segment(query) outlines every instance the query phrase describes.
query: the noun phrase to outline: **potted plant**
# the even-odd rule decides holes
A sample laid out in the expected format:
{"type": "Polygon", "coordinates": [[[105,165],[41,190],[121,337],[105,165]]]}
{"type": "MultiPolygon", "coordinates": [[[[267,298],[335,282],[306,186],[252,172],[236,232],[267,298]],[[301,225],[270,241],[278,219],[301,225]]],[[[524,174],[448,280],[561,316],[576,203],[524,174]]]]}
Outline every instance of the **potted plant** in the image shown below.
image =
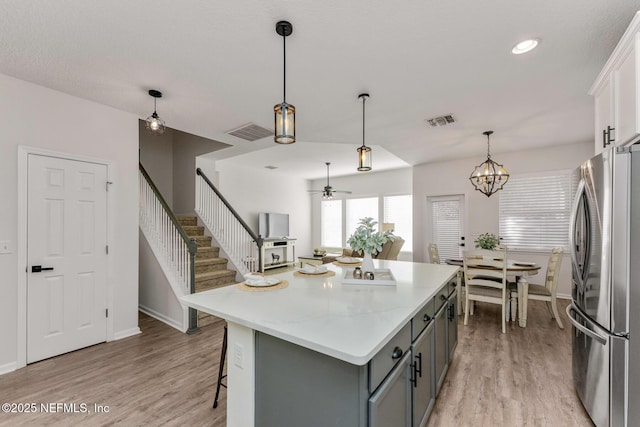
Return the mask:
{"type": "Polygon", "coordinates": [[[373,261],[371,256],[381,251],[383,244],[389,240],[394,241],[391,231],[379,232],[375,232],[374,227],[378,224],[371,216],[360,219],[357,228],[347,241],[353,251],[359,252],[364,254],[363,263],[362,267],[363,271],[374,271],[373,261]]]}
{"type": "Polygon", "coordinates": [[[495,235],[491,233],[485,233],[478,236],[475,240],[475,247],[490,250],[494,250],[498,246],[499,242],[499,238],[495,235]]]}

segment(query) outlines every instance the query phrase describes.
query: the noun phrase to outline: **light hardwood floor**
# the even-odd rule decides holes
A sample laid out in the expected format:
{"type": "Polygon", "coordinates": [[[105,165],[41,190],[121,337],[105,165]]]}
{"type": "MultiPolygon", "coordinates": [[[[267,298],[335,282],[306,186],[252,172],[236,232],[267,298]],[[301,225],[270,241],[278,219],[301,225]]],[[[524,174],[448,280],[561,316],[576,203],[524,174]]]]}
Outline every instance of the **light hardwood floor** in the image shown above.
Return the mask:
{"type": "MultiPolygon", "coordinates": [[[[109,413],[63,413],[9,414],[0,412],[0,426],[72,425],[175,426],[225,426],[226,390],[222,389],[218,409],[212,409],[223,328],[223,321],[216,321],[202,328],[201,334],[187,336],[145,315],[140,315],[140,335],[114,342],[98,345],[33,364],[15,372],[0,376],[0,402],[31,403],[86,403],[92,412],[94,403],[109,406],[109,413]]],[[[499,306],[480,305],[466,327],[460,322],[458,347],[428,425],[435,426],[590,426],[590,421],[573,390],[571,375],[570,328],[564,312],[565,301],[561,301],[565,331],[559,330],[541,302],[530,302],[529,325],[525,330],[511,323],[506,335],[500,332],[499,306]]]]}
{"type": "Polygon", "coordinates": [[[569,300],[558,300],[558,307],[565,330],[560,330],[549,314],[544,302],[538,301],[529,301],[527,328],[520,328],[515,321],[508,324],[506,334],[501,333],[500,306],[492,304],[477,304],[474,316],[470,316],[467,327],[462,324],[463,315],[459,317],[459,343],[441,391],[427,425],[432,426],[593,426],[592,422],[580,402],[573,388],[571,365],[571,326],[565,312],[569,300]]]}

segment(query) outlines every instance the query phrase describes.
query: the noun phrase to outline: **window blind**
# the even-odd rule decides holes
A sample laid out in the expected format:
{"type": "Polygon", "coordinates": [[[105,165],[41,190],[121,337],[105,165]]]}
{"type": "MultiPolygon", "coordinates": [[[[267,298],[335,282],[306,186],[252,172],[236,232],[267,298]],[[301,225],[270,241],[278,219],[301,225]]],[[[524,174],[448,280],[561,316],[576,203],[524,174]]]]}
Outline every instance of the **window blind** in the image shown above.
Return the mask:
{"type": "Polygon", "coordinates": [[[568,249],[569,225],[571,210],[576,183],[569,172],[565,173],[545,176],[511,176],[508,183],[499,194],[499,232],[502,244],[511,249],[548,251],[555,247],[562,247],[566,252],[568,249]]]}
{"type": "MultiPolygon", "coordinates": [[[[368,217],[372,217],[378,223],[378,197],[372,197],[370,198],[362,198],[346,199],[346,218],[345,241],[346,242],[350,236],[354,233],[358,226],[359,221],[363,218],[368,217]]],[[[379,224],[374,227],[376,232],[381,228],[379,224]]]]}
{"type": "Polygon", "coordinates": [[[385,196],[383,199],[383,223],[394,223],[394,229],[393,234],[403,238],[405,242],[402,248],[402,252],[412,252],[413,245],[412,240],[413,227],[412,220],[412,195],[402,195],[400,196],[385,196]]]}
{"type": "Polygon", "coordinates": [[[321,201],[321,246],[326,247],[342,247],[342,200],[328,200],[326,201],[321,201]]]}
{"type": "Polygon", "coordinates": [[[460,199],[456,198],[441,198],[430,198],[432,221],[432,236],[433,242],[437,244],[441,262],[448,258],[456,258],[460,257],[460,246],[459,246],[462,229],[461,224],[461,215],[462,203],[460,199]]]}

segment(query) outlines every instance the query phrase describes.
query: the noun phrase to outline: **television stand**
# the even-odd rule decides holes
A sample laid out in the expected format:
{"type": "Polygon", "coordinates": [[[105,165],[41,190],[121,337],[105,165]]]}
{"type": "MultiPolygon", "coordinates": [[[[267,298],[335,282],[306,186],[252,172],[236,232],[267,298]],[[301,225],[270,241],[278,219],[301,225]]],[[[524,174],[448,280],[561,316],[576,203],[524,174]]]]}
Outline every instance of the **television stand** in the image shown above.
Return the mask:
{"type": "Polygon", "coordinates": [[[296,264],[295,249],[295,243],[296,239],[286,238],[281,239],[265,239],[261,248],[260,261],[261,259],[260,271],[264,272],[265,270],[285,266],[292,266],[296,264]]]}

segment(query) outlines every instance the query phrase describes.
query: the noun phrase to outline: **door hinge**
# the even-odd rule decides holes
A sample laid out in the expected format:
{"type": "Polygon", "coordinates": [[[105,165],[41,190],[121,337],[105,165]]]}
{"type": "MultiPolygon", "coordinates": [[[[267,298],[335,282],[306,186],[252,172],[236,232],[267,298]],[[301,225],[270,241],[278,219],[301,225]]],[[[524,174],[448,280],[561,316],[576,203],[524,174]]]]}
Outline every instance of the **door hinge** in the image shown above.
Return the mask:
{"type": "Polygon", "coordinates": [[[109,311],[108,313],[108,307],[105,311],[105,315],[108,319],[108,315],[109,311]]]}
{"type": "Polygon", "coordinates": [[[106,250],[106,254],[109,254],[109,247],[107,244],[105,248],[106,250]]]}
{"type": "Polygon", "coordinates": [[[113,184],[114,183],[110,181],[106,181],[106,183],[105,187],[107,192],[109,191],[109,185],[113,184]]]}

